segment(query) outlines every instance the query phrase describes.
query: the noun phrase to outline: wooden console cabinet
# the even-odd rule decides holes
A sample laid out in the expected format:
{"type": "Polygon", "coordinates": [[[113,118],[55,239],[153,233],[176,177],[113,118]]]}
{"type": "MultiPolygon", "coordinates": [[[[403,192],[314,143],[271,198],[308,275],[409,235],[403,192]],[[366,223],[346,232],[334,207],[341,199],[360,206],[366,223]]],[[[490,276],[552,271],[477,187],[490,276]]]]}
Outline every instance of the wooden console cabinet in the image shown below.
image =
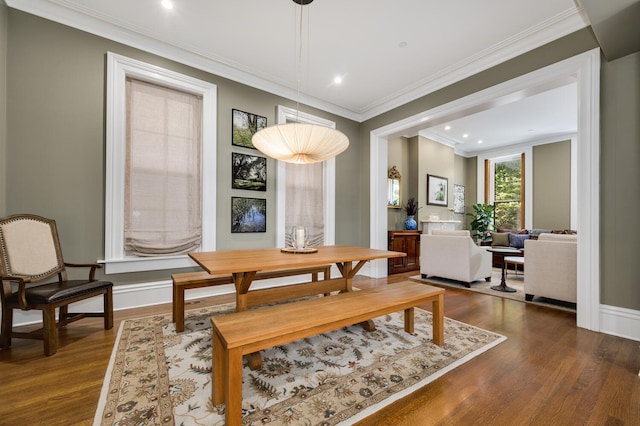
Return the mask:
{"type": "Polygon", "coordinates": [[[407,272],[420,269],[419,256],[420,258],[420,238],[421,232],[417,230],[399,230],[395,231],[388,231],[388,250],[403,252],[408,256],[401,258],[392,258],[388,260],[388,274],[407,272]]]}

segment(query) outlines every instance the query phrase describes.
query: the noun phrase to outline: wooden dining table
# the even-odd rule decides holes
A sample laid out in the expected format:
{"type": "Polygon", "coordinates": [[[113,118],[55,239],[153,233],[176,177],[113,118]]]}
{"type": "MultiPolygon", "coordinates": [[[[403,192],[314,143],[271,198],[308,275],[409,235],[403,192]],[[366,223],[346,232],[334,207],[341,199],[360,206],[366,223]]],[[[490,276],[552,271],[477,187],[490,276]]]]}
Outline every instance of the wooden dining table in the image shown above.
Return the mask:
{"type": "Polygon", "coordinates": [[[365,264],[371,260],[407,256],[402,252],[391,251],[344,245],[312,247],[318,251],[311,253],[290,253],[278,248],[232,250],[201,252],[190,252],[189,256],[205,270],[211,274],[231,274],[234,279],[236,294],[237,311],[244,310],[254,304],[262,304],[314,294],[328,293],[317,289],[333,291],[352,291],[352,280],[365,264]],[[282,292],[278,287],[274,288],[249,291],[254,278],[258,271],[266,271],[280,269],[289,269],[320,265],[335,264],[340,272],[342,277],[311,283],[306,283],[299,287],[295,285],[286,286],[282,299],[278,299],[278,293],[282,292]],[[250,298],[249,293],[256,296],[250,298]]]}
{"type": "MultiPolygon", "coordinates": [[[[190,252],[189,256],[210,274],[232,274],[234,282],[236,301],[236,311],[244,311],[250,307],[308,296],[321,294],[328,295],[333,291],[347,292],[353,290],[352,283],[355,276],[368,261],[407,256],[402,252],[343,245],[313,247],[314,252],[294,253],[275,248],[212,251],[206,252],[190,252]],[[340,272],[340,277],[305,283],[250,290],[252,284],[257,272],[291,268],[335,264],[340,272]]],[[[369,321],[362,325],[368,330],[375,330],[373,322],[369,321]]],[[[251,358],[250,363],[253,368],[260,363],[259,359],[251,358]]]]}

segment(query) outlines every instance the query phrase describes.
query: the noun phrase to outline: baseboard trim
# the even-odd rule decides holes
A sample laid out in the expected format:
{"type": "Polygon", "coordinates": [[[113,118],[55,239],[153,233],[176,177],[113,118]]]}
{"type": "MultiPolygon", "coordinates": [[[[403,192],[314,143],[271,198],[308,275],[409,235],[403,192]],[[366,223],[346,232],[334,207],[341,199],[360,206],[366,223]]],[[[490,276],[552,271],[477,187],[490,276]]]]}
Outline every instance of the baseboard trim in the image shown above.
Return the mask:
{"type": "Polygon", "coordinates": [[[600,305],[600,332],[637,341],[640,341],[640,311],[605,305],[600,305]]]}

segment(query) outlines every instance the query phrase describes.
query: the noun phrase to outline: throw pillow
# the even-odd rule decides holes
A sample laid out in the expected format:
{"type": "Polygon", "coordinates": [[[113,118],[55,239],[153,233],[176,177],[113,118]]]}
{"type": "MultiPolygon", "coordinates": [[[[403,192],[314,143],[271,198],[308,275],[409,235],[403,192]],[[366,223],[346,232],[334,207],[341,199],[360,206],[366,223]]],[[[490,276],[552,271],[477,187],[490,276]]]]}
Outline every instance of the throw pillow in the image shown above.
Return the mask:
{"type": "Polygon", "coordinates": [[[526,239],[530,239],[531,235],[529,234],[519,234],[509,233],[509,246],[515,248],[519,249],[523,249],[524,247],[524,242],[526,239]]]}
{"type": "Polygon", "coordinates": [[[491,245],[494,246],[508,246],[510,245],[509,238],[509,233],[491,232],[491,236],[492,240],[491,245]]]}

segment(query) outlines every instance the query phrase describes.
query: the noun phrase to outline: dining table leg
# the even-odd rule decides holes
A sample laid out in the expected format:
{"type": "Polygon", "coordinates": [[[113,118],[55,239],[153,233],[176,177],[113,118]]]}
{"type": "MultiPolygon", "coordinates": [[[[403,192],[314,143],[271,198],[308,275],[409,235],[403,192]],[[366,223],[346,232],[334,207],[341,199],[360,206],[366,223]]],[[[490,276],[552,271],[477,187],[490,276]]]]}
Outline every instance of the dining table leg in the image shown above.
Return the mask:
{"type": "MultiPolygon", "coordinates": [[[[345,280],[345,291],[349,292],[353,291],[352,282],[355,276],[359,271],[366,263],[366,261],[359,261],[354,268],[353,262],[344,262],[336,264],[343,277],[345,280]]],[[[359,323],[365,330],[370,332],[376,330],[375,323],[371,320],[367,320],[359,323]]]]}
{"type": "MultiPolygon", "coordinates": [[[[252,282],[256,275],[257,271],[250,271],[252,272],[238,273],[233,273],[234,283],[236,291],[236,312],[244,311],[248,309],[248,292],[252,282]]],[[[256,370],[262,368],[262,360],[259,352],[255,352],[246,355],[248,365],[251,370],[256,370]]]]}

